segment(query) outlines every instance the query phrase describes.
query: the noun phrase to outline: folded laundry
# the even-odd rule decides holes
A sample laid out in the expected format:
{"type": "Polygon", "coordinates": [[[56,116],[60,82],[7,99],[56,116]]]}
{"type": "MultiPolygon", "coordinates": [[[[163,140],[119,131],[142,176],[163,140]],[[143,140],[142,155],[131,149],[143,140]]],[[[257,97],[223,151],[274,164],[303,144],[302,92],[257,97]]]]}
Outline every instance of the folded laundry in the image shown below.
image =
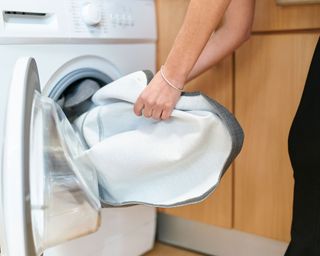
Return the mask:
{"type": "Polygon", "coordinates": [[[200,202],[214,191],[222,176],[241,149],[243,141],[243,133],[240,126],[232,114],[217,102],[200,93],[183,93],[170,119],[166,121],[158,121],[136,116],[133,111],[133,106],[138,96],[147,85],[149,72],[138,71],[121,78],[101,88],[93,95],[92,100],[96,107],[88,111],[75,120],[73,124],[81,138],[89,148],[77,157],[79,161],[88,161],[93,165],[97,172],[100,199],[104,206],[118,206],[136,204],[142,204],[165,207],[172,207],[200,202]]]}

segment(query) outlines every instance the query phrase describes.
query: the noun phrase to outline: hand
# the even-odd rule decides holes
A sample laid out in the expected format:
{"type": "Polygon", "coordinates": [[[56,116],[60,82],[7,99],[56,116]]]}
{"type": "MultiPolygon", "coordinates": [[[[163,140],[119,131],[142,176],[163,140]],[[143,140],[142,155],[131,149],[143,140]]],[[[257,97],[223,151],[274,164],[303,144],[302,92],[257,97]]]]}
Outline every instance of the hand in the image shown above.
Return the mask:
{"type": "Polygon", "coordinates": [[[136,102],[134,106],[134,111],[136,115],[141,116],[142,114],[147,118],[152,118],[156,120],[165,120],[169,119],[174,108],[182,93],[171,87],[165,82],[161,76],[159,71],[154,77],[147,87],[143,90],[136,102]]]}

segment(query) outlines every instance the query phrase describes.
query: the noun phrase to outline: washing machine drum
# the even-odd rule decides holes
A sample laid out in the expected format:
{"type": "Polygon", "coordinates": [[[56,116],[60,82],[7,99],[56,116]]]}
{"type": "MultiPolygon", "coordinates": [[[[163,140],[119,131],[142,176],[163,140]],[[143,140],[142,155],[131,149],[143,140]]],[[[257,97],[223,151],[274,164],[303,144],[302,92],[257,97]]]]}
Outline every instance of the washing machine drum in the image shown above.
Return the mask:
{"type": "Polygon", "coordinates": [[[106,206],[118,206],[134,204],[143,204],[162,207],[172,207],[195,203],[203,200],[216,188],[222,176],[241,149],[243,138],[242,130],[238,123],[231,113],[218,103],[206,96],[199,93],[184,94],[180,99],[169,120],[161,121],[136,116],[133,111],[133,107],[138,97],[147,85],[150,77],[148,72],[139,71],[121,78],[103,87],[94,94],[92,100],[96,107],[80,116],[74,123],[78,134],[82,141],[87,144],[88,149],[78,156],[77,160],[95,168],[97,175],[100,201],[106,206]]]}
{"type": "Polygon", "coordinates": [[[138,96],[147,85],[149,79],[146,73],[141,71],[131,74],[103,87],[95,93],[92,99],[95,106],[71,123],[58,104],[51,99],[41,95],[39,78],[35,60],[27,57],[18,60],[13,75],[8,101],[3,148],[1,157],[0,190],[0,235],[1,253],[10,256],[17,255],[22,256],[39,255],[47,248],[68,240],[94,232],[99,228],[101,207],[121,206],[136,204],[170,207],[199,202],[209,195],[216,187],[224,172],[241,149],[243,137],[241,128],[232,115],[223,107],[216,102],[201,94],[182,95],[169,121],[157,121],[136,116],[133,112],[133,106],[138,96]]]}

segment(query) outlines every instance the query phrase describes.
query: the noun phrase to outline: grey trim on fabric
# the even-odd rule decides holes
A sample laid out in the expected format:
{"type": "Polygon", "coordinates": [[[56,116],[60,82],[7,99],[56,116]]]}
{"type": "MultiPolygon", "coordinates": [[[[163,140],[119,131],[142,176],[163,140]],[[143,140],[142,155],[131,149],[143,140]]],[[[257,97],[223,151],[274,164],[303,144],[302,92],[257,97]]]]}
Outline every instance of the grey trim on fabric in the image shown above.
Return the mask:
{"type": "Polygon", "coordinates": [[[147,80],[147,84],[149,84],[153,78],[154,76],[153,72],[149,70],[144,70],[142,71],[146,76],[147,80]]]}
{"type": "MultiPolygon", "coordinates": [[[[240,152],[243,145],[244,138],[244,134],[242,129],[240,125],[234,116],[226,108],[216,101],[201,93],[197,92],[187,93],[185,92],[181,95],[188,97],[202,97],[210,104],[213,109],[214,114],[218,116],[226,127],[231,137],[232,145],[230,154],[227,158],[223,168],[219,177],[219,180],[217,184],[219,184],[222,177],[232,162],[240,152]]],[[[122,207],[136,205],[145,205],[149,206],[167,208],[171,208],[185,205],[198,203],[204,200],[213,193],[217,186],[215,185],[201,196],[192,198],[181,202],[168,205],[158,204],[150,204],[142,202],[134,201],[130,201],[119,203],[115,203],[107,202],[101,198],[101,203],[103,208],[114,207],[122,207]]],[[[104,191],[107,193],[106,189],[101,186],[99,191],[104,191]]]]}
{"type": "Polygon", "coordinates": [[[232,113],[231,113],[223,106],[216,101],[212,99],[207,96],[202,94],[203,97],[207,99],[208,102],[218,110],[216,114],[218,114],[221,119],[228,129],[229,132],[232,139],[232,150],[226,163],[229,166],[231,163],[236,157],[240,152],[242,148],[244,139],[244,133],[240,125],[232,113]]]}

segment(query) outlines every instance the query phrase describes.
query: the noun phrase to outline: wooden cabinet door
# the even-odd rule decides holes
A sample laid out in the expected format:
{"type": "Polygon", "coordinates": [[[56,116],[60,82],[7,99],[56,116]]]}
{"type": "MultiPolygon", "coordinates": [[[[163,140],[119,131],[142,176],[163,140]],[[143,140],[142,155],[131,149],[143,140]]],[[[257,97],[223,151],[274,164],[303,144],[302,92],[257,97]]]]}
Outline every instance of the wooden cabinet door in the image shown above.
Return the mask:
{"type": "Polygon", "coordinates": [[[291,34],[255,35],[242,47],[236,52],[235,75],[235,113],[245,132],[244,148],[235,163],[235,194],[234,225],[236,229],[276,239],[288,241],[291,221],[292,200],[293,192],[293,175],[288,155],[287,144],[288,133],[300,99],[316,42],[319,35],[315,33],[294,33],[291,34]]]}
{"type": "Polygon", "coordinates": [[[254,19],[253,31],[258,32],[265,31],[276,31],[297,30],[301,30],[320,29],[320,4],[307,4],[299,5],[281,6],[276,4],[276,0],[256,0],[255,16],[254,19]]]}
{"type": "MultiPolygon", "coordinates": [[[[202,203],[195,205],[170,209],[162,209],[161,211],[169,214],[196,221],[209,224],[213,224],[225,227],[232,227],[232,182],[233,176],[231,168],[227,172],[217,190],[206,200],[202,203]]],[[[176,35],[183,21],[189,2],[188,0],[157,0],[158,20],[158,68],[163,64],[170,50],[176,35]]],[[[201,91],[212,97],[231,110],[232,110],[232,58],[230,57],[195,80],[186,87],[189,91],[201,91]]]]}

